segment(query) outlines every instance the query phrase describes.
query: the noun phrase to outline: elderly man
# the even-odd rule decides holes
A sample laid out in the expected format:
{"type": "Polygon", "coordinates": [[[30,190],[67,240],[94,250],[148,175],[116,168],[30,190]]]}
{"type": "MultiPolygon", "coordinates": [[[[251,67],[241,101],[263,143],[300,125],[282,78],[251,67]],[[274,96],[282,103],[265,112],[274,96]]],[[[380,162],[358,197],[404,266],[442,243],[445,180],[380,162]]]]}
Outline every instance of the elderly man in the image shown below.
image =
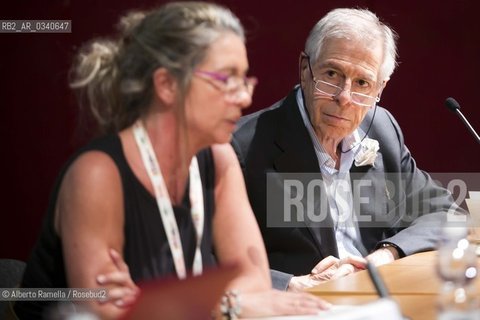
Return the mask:
{"type": "Polygon", "coordinates": [[[243,170],[250,201],[261,229],[266,246],[275,288],[297,290],[312,286],[323,280],[343,276],[361,268],[364,264],[364,247],[369,251],[369,259],[377,265],[387,263],[405,255],[434,248],[438,239],[440,226],[448,211],[456,208],[449,192],[435,185],[428,174],[418,169],[407,147],[398,124],[390,113],[377,105],[396,64],[395,33],[370,11],[355,9],[334,9],[314,26],[299,57],[300,85],[295,87],[285,98],[268,108],[242,118],[232,141],[243,170]]]}

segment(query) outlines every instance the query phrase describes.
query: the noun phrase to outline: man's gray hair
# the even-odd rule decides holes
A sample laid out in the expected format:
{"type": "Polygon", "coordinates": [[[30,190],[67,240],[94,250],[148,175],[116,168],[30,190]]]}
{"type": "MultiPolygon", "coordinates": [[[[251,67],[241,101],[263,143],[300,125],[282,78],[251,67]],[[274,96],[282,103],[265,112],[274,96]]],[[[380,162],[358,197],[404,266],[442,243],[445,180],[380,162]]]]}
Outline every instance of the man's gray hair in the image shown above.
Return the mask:
{"type": "Polygon", "coordinates": [[[388,80],[396,67],[397,50],[396,45],[397,34],[388,26],[382,22],[375,14],[368,10],[364,9],[359,9],[339,8],[331,11],[315,24],[306,41],[305,48],[305,52],[316,62],[327,39],[336,38],[360,40],[367,45],[375,44],[376,41],[382,41],[384,52],[383,62],[380,69],[379,77],[381,81],[388,80]]]}

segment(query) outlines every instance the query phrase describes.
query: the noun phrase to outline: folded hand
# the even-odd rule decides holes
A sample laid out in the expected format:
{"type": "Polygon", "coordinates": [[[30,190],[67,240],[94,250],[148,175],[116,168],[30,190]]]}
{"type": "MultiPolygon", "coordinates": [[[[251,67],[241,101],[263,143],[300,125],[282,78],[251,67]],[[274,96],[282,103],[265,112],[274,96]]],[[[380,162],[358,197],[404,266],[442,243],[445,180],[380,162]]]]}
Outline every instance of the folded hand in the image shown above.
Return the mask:
{"type": "Polygon", "coordinates": [[[110,273],[98,275],[96,278],[98,284],[102,286],[109,287],[108,292],[107,299],[100,302],[105,303],[110,302],[119,307],[125,307],[131,305],[135,300],[139,292],[139,288],[135,284],[132,279],[129,272],[128,266],[120,255],[115,249],[111,249],[109,253],[117,269],[116,271],[110,273]]]}
{"type": "Polygon", "coordinates": [[[331,256],[329,256],[320,261],[312,270],[310,274],[302,276],[296,276],[292,278],[289,284],[288,291],[298,292],[315,286],[325,281],[342,277],[360,270],[365,269],[366,261],[363,257],[351,256],[341,259],[331,256]]]}

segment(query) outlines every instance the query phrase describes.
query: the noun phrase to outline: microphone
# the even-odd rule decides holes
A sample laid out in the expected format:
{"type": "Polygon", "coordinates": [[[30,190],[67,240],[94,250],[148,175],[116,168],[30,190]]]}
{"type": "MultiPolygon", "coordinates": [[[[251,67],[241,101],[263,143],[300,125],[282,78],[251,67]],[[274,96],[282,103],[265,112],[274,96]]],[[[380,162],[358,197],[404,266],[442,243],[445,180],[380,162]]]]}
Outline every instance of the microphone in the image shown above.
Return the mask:
{"type": "MultiPolygon", "coordinates": [[[[390,320],[411,320],[410,318],[403,316],[398,304],[391,298],[386,286],[375,265],[366,259],[367,260],[366,267],[369,277],[374,286],[377,293],[380,298],[377,301],[368,303],[363,306],[345,310],[337,313],[327,314],[323,313],[324,317],[332,320],[334,319],[343,320],[347,319],[351,320],[378,319],[383,319],[384,315],[387,314],[390,320]]],[[[341,230],[341,233],[350,240],[363,257],[368,257],[368,252],[362,243],[356,239],[355,239],[345,230],[341,230]]]]}
{"type": "MultiPolygon", "coordinates": [[[[390,295],[383,279],[379,273],[377,267],[373,264],[366,258],[367,262],[365,267],[374,286],[379,297],[382,298],[389,298],[390,295]]],[[[368,252],[362,243],[356,239],[354,239],[347,231],[342,231],[342,234],[352,242],[354,246],[360,253],[365,259],[368,255],[368,252]]]]}
{"type": "MultiPolygon", "coordinates": [[[[391,296],[390,295],[383,279],[379,273],[377,267],[373,264],[367,259],[366,267],[372,282],[373,283],[379,297],[382,298],[388,298],[391,296]]],[[[368,253],[363,245],[357,241],[354,243],[357,248],[364,257],[368,257],[368,253]]]]}
{"type": "MultiPolygon", "coordinates": [[[[334,316],[328,315],[324,318],[341,320],[348,319],[352,320],[375,319],[382,319],[383,314],[388,314],[389,319],[396,320],[411,320],[410,318],[403,316],[398,304],[391,298],[386,286],[375,265],[366,259],[367,260],[366,267],[369,277],[374,286],[377,293],[380,298],[379,300],[366,304],[362,307],[355,308],[352,310],[348,310],[343,313],[342,312],[338,313],[338,318],[334,316]]],[[[354,239],[348,232],[341,230],[342,234],[351,241],[355,247],[365,259],[368,255],[368,252],[362,243],[356,239],[354,239]]]]}
{"type": "Polygon", "coordinates": [[[460,110],[460,105],[454,98],[450,97],[445,100],[445,105],[448,109],[457,114],[467,128],[474,137],[479,144],[480,142],[480,137],[477,133],[463,114],[460,110]]]}

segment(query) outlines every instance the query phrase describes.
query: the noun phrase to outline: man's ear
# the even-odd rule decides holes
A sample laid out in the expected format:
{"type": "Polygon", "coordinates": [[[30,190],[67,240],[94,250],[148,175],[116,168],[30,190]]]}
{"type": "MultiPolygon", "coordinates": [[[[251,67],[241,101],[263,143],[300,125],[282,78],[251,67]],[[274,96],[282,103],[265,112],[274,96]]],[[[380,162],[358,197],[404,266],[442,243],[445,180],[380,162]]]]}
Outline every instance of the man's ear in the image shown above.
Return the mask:
{"type": "Polygon", "coordinates": [[[163,104],[168,105],[172,105],[175,103],[177,90],[177,82],[175,78],[164,68],[159,68],[154,71],[153,76],[153,81],[154,93],[157,99],[159,99],[163,104]]]}
{"type": "Polygon", "coordinates": [[[302,89],[304,87],[304,83],[307,75],[306,73],[309,72],[308,63],[308,57],[305,52],[301,52],[299,58],[299,78],[302,89]]]}
{"type": "Polygon", "coordinates": [[[382,82],[384,83],[382,83],[378,93],[377,96],[379,98],[381,98],[381,95],[387,84],[389,80],[389,78],[387,78],[387,79],[382,82]]]}

